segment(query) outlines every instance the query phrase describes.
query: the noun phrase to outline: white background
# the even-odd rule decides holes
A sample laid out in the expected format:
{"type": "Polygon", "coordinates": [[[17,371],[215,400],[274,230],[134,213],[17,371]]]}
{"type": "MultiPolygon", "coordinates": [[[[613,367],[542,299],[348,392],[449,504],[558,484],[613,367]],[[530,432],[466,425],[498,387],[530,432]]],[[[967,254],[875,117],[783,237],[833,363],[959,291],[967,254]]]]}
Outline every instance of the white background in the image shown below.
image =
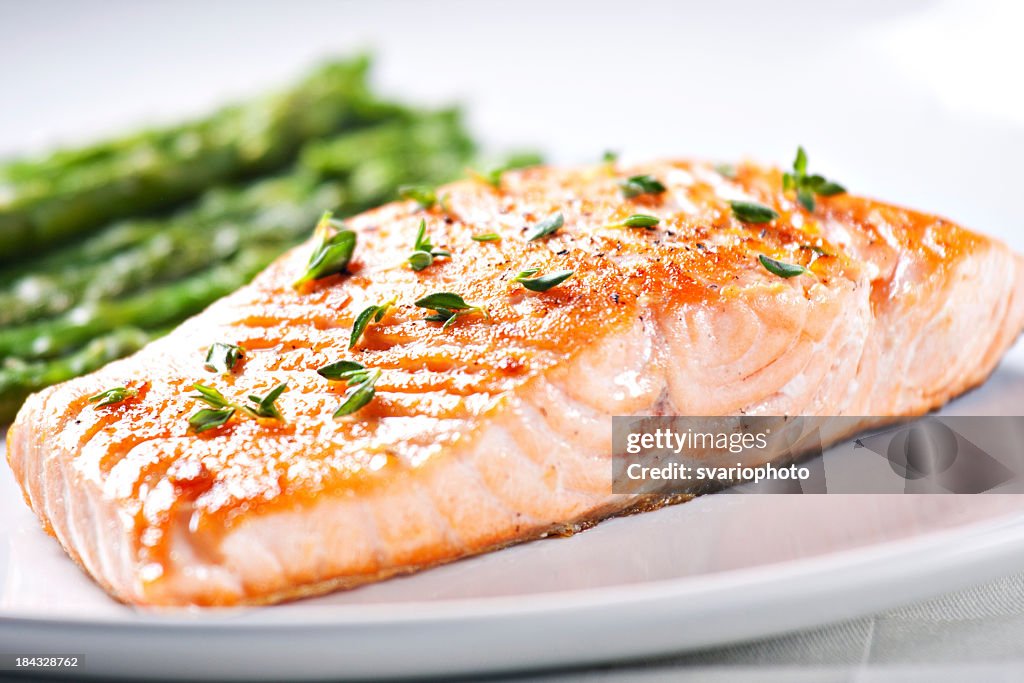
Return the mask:
{"type": "Polygon", "coordinates": [[[73,2],[0,0],[0,155],[116,132],[137,123],[170,120],[287,80],[321,58],[369,47],[378,55],[376,81],[388,92],[422,102],[464,101],[475,130],[494,147],[536,145],[557,162],[589,161],[611,146],[633,159],[654,156],[747,157],[788,165],[798,142],[809,149],[812,169],[842,181],[850,190],[944,215],[1024,249],[1021,160],[1024,156],[1024,2],[770,2],[544,1],[219,2],[73,2]]]}

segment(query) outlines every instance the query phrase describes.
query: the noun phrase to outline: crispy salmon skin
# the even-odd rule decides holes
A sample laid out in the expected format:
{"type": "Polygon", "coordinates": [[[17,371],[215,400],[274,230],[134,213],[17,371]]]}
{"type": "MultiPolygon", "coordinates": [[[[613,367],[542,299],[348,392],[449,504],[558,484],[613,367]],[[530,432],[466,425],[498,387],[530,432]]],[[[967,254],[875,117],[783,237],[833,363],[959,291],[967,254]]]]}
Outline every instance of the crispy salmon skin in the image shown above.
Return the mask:
{"type": "Polygon", "coordinates": [[[940,218],[846,194],[818,198],[812,212],[800,204],[777,170],[744,163],[726,175],[701,162],[663,161],[629,167],[536,168],[503,174],[498,187],[473,178],[438,189],[442,201],[427,209],[412,201],[391,204],[345,221],[359,238],[349,269],[295,288],[315,246],[312,240],[283,256],[252,282],[130,358],[30,397],[8,434],[8,458],[29,504],[72,557],[118,600],[147,605],[224,605],[268,603],[348,587],[586,525],[643,503],[630,495],[611,493],[611,415],[640,414],[910,415],[926,412],[983,381],[1021,331],[1024,314],[1024,261],[1002,245],[940,218]],[[193,398],[197,382],[215,388],[232,402],[288,384],[275,404],[283,420],[236,412],[223,424],[195,434],[188,419],[206,405],[193,398]],[[344,359],[380,373],[373,397],[354,413],[335,419],[348,385],[318,375],[317,368],[344,359]],[[455,292],[473,307],[446,325],[414,302],[436,292],[455,292]],[[216,342],[240,345],[246,352],[229,373],[204,368],[207,351],[216,342]],[[421,222],[437,256],[420,272],[407,264],[421,222]],[[534,278],[565,270],[574,275],[545,291],[530,291],[515,276],[535,268],[534,278]],[[365,307],[393,302],[350,348],[353,321],[365,307]],[[87,398],[117,386],[130,390],[125,400],[105,405],[87,398]],[[628,185],[628,178],[645,174],[658,185],[628,185]]]}

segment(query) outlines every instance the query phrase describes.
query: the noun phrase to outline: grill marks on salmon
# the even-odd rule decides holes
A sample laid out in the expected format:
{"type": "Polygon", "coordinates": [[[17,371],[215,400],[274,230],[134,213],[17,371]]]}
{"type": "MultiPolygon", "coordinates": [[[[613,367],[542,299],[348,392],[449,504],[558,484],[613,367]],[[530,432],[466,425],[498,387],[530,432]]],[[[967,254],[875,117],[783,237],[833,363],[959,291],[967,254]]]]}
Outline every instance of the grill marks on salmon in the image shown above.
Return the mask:
{"type": "Polygon", "coordinates": [[[821,198],[811,215],[783,191],[780,171],[745,164],[729,179],[702,162],[666,161],[631,167],[539,168],[505,174],[500,190],[470,179],[441,189],[449,209],[422,210],[410,201],[388,205],[346,221],[360,236],[349,275],[327,277],[301,293],[291,287],[312,251],[310,242],[286,254],[246,286],[131,357],[30,397],[8,434],[8,459],[31,507],[74,559],[116,598],[131,603],[159,605],[220,605],[268,603],[354,586],[554,533],[570,532],[626,510],[659,502],[611,492],[611,419],[616,414],[714,414],[905,415],[924,413],[983,381],[1021,331],[1024,314],[1024,261],[1002,245],[940,218],[849,195],[821,198]],[[201,381],[238,400],[289,383],[277,404],[286,422],[236,416],[226,426],[195,436],[186,419],[200,407],[189,388],[201,381]],[[375,399],[351,417],[333,420],[346,386],[320,377],[315,369],[346,357],[382,372],[375,399]],[[445,331],[412,302],[436,291],[454,291],[490,314],[465,316],[445,331]],[[216,341],[240,344],[249,351],[232,375],[214,375],[203,368],[206,349],[216,341]],[[404,265],[421,219],[433,244],[452,253],[417,274],[404,265]],[[545,293],[528,292],[512,278],[526,268],[576,271],[572,278],[545,293]],[[369,325],[355,350],[347,351],[350,328],[359,310],[395,297],[397,301],[381,322],[369,325]],[[772,206],[781,216],[770,224],[743,224],[730,211],[731,198],[772,206]],[[640,172],[654,175],[668,190],[624,200],[616,182],[640,172]],[[138,395],[118,405],[95,407],[86,397],[114,386],[136,387],[138,395]],[[760,254],[809,268],[807,273],[787,280],[770,273],[757,261],[760,254]],[[531,225],[555,212],[564,214],[564,227],[543,240],[525,240],[531,225]],[[607,228],[637,212],[660,217],[655,230],[607,228]],[[474,242],[473,234],[500,233],[499,242],[474,242]]]}

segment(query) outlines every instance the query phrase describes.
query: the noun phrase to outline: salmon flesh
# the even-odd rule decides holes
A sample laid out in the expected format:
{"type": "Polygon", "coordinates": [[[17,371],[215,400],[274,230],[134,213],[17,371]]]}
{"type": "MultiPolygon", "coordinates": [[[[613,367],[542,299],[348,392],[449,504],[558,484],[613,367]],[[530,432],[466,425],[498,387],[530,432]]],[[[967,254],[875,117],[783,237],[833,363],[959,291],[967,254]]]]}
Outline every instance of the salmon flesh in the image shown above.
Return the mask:
{"type": "Polygon", "coordinates": [[[344,221],[359,239],[347,271],[294,287],[316,246],[312,240],[282,256],[252,282],[131,357],[31,396],[8,433],[8,460],[29,504],[71,557],[115,598],[148,606],[265,604],[347,588],[556,533],[570,532],[644,504],[637,496],[611,493],[611,415],[910,415],[926,413],[985,380],[1024,325],[1024,260],[999,243],[938,217],[846,194],[818,198],[812,212],[800,204],[779,170],[744,163],[728,173],[702,162],[662,161],[626,168],[613,163],[568,169],[542,167],[505,173],[495,186],[478,177],[437,189],[441,200],[427,209],[411,200],[387,205],[344,221]],[[236,411],[224,424],[195,433],[188,418],[207,406],[194,397],[197,383],[215,388],[231,401],[264,396],[283,382],[288,386],[274,404],[282,419],[236,411]],[[348,416],[334,418],[351,385],[319,375],[317,369],[342,360],[357,361],[378,378],[371,399],[348,416]],[[458,294],[471,309],[448,310],[451,321],[414,303],[437,291],[458,294]],[[203,367],[213,343],[237,344],[244,353],[227,373],[203,367]],[[418,272],[407,263],[422,220],[435,257],[418,272]],[[538,277],[571,270],[571,277],[545,291],[531,291],[515,278],[525,270],[538,277]],[[349,348],[352,325],[361,310],[390,301],[390,305],[349,348]],[[734,201],[753,203],[778,215],[762,222],[742,219],[734,201]],[[665,191],[623,191],[624,179],[649,174],[665,191]],[[88,398],[117,386],[128,390],[125,399],[105,405],[88,398]]]}

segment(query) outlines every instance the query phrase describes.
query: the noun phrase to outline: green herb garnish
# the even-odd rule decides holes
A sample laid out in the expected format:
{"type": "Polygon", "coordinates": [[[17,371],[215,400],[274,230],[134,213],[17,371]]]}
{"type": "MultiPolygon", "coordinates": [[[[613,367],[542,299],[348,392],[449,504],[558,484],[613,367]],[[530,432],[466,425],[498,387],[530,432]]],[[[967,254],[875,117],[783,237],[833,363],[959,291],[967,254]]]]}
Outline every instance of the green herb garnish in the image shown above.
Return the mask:
{"type": "Polygon", "coordinates": [[[443,322],[442,330],[446,330],[461,317],[479,312],[486,319],[488,314],[485,308],[467,303],[460,295],[449,292],[438,292],[421,298],[414,303],[418,307],[435,311],[435,313],[425,317],[424,320],[434,322],[443,322]]]}
{"type": "Polygon", "coordinates": [[[567,270],[558,271],[538,277],[533,277],[539,272],[539,268],[531,268],[520,272],[516,276],[513,281],[521,283],[527,289],[536,292],[544,292],[560,284],[570,278],[575,271],[567,270]]]}
{"type": "Polygon", "coordinates": [[[734,165],[727,163],[722,163],[714,165],[714,170],[723,177],[730,179],[735,179],[737,174],[736,168],[734,165]]]}
{"type": "Polygon", "coordinates": [[[616,163],[619,157],[619,153],[615,151],[611,150],[607,150],[602,154],[602,159],[603,163],[610,165],[616,163]]]}
{"type": "Polygon", "coordinates": [[[430,209],[439,201],[435,190],[431,187],[420,185],[403,185],[398,188],[398,193],[401,198],[417,202],[422,209],[430,209]]]}
{"type": "Polygon", "coordinates": [[[345,271],[352,257],[356,243],[356,233],[345,228],[343,224],[337,223],[331,219],[331,212],[326,212],[317,227],[319,242],[311,255],[305,273],[292,285],[297,288],[307,282],[324,278],[330,275],[341,273],[345,271]],[[332,229],[337,231],[331,235],[332,229]]]}
{"type": "Polygon", "coordinates": [[[771,208],[755,202],[741,201],[730,201],[730,205],[733,213],[738,219],[744,222],[757,224],[769,222],[778,218],[779,214],[771,208]]]}
{"type": "Polygon", "coordinates": [[[190,397],[206,402],[212,408],[204,408],[192,415],[189,419],[190,430],[197,434],[223,425],[235,414],[236,407],[227,400],[217,389],[200,384],[196,384],[192,387],[199,393],[190,397]]]}
{"type": "Polygon", "coordinates": [[[232,405],[223,395],[218,389],[201,384],[196,384],[191,387],[199,393],[190,397],[202,401],[215,408],[224,408],[232,405]]]}
{"type": "Polygon", "coordinates": [[[448,251],[434,248],[430,240],[425,235],[426,227],[425,220],[421,220],[413,247],[413,252],[408,259],[410,266],[413,270],[418,272],[423,270],[431,265],[436,257],[449,257],[452,255],[448,251]]]}
{"type": "Polygon", "coordinates": [[[223,425],[228,422],[235,412],[235,407],[221,409],[201,409],[190,417],[188,421],[191,431],[197,434],[223,425]]]}
{"type": "Polygon", "coordinates": [[[356,376],[349,380],[349,387],[344,395],[342,404],[332,416],[336,419],[354,413],[367,405],[375,397],[375,385],[381,375],[381,370],[377,369],[371,373],[356,376]]]}
{"type": "Polygon", "coordinates": [[[351,414],[368,404],[373,398],[375,394],[375,384],[381,375],[381,370],[370,371],[363,365],[355,361],[343,360],[322,367],[316,372],[327,379],[344,381],[348,386],[342,404],[333,415],[336,418],[351,414]]]}
{"type": "Polygon", "coordinates": [[[286,389],[288,383],[282,383],[273,389],[264,397],[253,395],[248,396],[249,401],[254,404],[251,406],[243,406],[243,410],[256,417],[271,418],[283,421],[285,420],[274,403],[286,389]]]}
{"type": "Polygon", "coordinates": [[[497,189],[500,189],[503,176],[508,167],[504,165],[485,171],[469,170],[469,174],[474,178],[497,189]]]}
{"type": "Polygon", "coordinates": [[[365,308],[359,313],[355,319],[352,329],[348,348],[352,349],[356,344],[370,322],[381,322],[388,309],[395,304],[397,299],[393,298],[379,305],[372,305],[365,308]]]}
{"type": "Polygon", "coordinates": [[[634,214],[619,222],[610,224],[604,227],[611,228],[651,228],[659,225],[660,219],[654,216],[643,214],[634,214]]]}
{"type": "Polygon", "coordinates": [[[832,196],[845,193],[845,189],[837,183],[828,180],[820,175],[807,175],[807,155],[801,145],[798,149],[793,165],[793,172],[783,174],[783,189],[787,191],[795,190],[798,202],[808,211],[814,211],[815,205],[815,196],[832,196]]]}
{"type": "Polygon", "coordinates": [[[788,279],[806,273],[807,269],[800,265],[791,264],[779,261],[768,257],[764,255],[760,255],[759,260],[765,269],[774,274],[780,277],[788,279]]]}
{"type": "Polygon", "coordinates": [[[507,156],[503,163],[486,171],[468,170],[470,176],[497,189],[501,188],[504,173],[509,170],[520,169],[538,165],[543,162],[542,157],[534,152],[520,152],[507,156]]]}
{"type": "Polygon", "coordinates": [[[211,371],[223,373],[228,373],[232,372],[237,363],[244,355],[245,349],[238,345],[219,342],[214,342],[209,349],[205,361],[204,367],[211,371]]]}
{"type": "Polygon", "coordinates": [[[417,272],[424,270],[431,265],[433,261],[433,257],[430,253],[421,251],[414,251],[413,253],[408,259],[411,269],[417,272]]]}
{"type": "Polygon", "coordinates": [[[646,194],[660,194],[665,192],[666,188],[659,180],[648,174],[636,175],[619,182],[619,186],[624,197],[631,198],[646,194]]]}
{"type": "Polygon", "coordinates": [[[495,233],[484,233],[486,234],[475,235],[470,238],[473,240],[479,242],[488,242],[499,241],[501,240],[501,236],[495,233]]]}
{"type": "Polygon", "coordinates": [[[535,224],[527,236],[527,241],[534,241],[554,233],[564,225],[564,218],[562,212],[558,212],[551,215],[535,224]]]}
{"type": "Polygon", "coordinates": [[[364,375],[368,372],[364,365],[357,362],[349,360],[342,360],[324,366],[318,369],[317,373],[323,377],[330,380],[338,380],[351,381],[355,376],[364,375]]]}
{"type": "Polygon", "coordinates": [[[224,425],[238,409],[254,417],[272,418],[283,421],[283,417],[274,403],[286,388],[287,384],[282,383],[269,392],[267,396],[261,397],[251,394],[248,398],[252,405],[238,405],[230,401],[217,389],[201,384],[196,384],[192,386],[198,393],[190,397],[204,402],[211,407],[202,409],[188,418],[191,431],[198,433],[224,425]]]}
{"type": "Polygon", "coordinates": [[[131,389],[124,387],[116,387],[91,396],[87,400],[91,403],[97,403],[96,407],[101,407],[116,404],[124,401],[129,398],[135,397],[139,392],[135,389],[131,389]]]}

